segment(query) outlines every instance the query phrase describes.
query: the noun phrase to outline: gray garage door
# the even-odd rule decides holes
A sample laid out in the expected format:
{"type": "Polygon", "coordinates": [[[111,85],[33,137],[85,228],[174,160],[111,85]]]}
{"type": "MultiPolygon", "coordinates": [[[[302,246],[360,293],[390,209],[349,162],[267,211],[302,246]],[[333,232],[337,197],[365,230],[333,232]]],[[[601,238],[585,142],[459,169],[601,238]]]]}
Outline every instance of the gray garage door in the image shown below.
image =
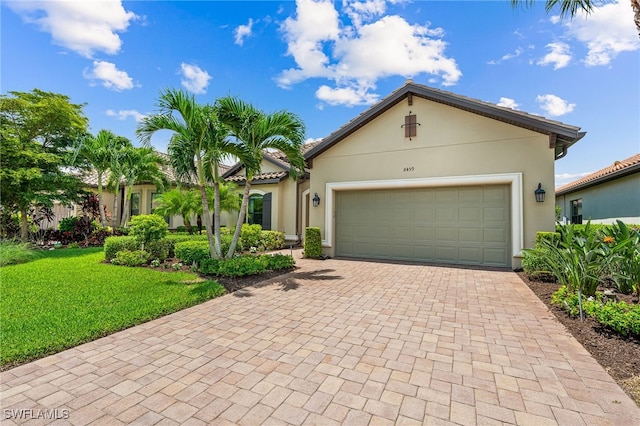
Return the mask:
{"type": "Polygon", "coordinates": [[[509,186],[483,186],[354,191],[336,192],[336,256],[349,257],[500,266],[511,266],[510,243],[510,233],[509,186]]]}

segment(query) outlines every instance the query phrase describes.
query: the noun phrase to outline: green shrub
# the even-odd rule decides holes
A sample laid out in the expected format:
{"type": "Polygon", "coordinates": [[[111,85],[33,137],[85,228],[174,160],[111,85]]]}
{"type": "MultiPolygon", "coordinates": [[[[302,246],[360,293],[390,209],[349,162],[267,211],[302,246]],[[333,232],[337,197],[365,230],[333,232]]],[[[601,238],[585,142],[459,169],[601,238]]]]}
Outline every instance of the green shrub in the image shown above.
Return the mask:
{"type": "MultiPolygon", "coordinates": [[[[583,299],[582,303],[585,314],[592,317],[598,322],[624,336],[631,335],[640,336],[640,305],[630,305],[623,301],[619,302],[604,301],[599,293],[595,298],[583,299]]],[[[566,286],[561,286],[552,296],[551,302],[562,307],[571,315],[575,316],[579,314],[579,299],[577,294],[569,292],[566,286]]]]}
{"type": "Polygon", "coordinates": [[[610,259],[609,272],[621,293],[627,294],[635,291],[636,295],[640,298],[640,230],[632,226],[628,226],[621,221],[617,221],[617,223],[603,230],[603,242],[609,249],[610,259]]]}
{"type": "Polygon", "coordinates": [[[149,259],[149,253],[143,250],[122,250],[117,253],[115,258],[111,260],[112,264],[133,267],[140,266],[147,263],[149,259]]]}
{"type": "Polygon", "coordinates": [[[78,242],[73,242],[69,244],[68,243],[67,248],[71,249],[75,249],[80,248],[80,246],[78,242]]]}
{"type": "Polygon", "coordinates": [[[161,261],[174,256],[174,242],[166,239],[163,239],[159,241],[152,241],[146,245],[146,250],[149,254],[151,259],[157,259],[161,261]]]}
{"type": "Polygon", "coordinates": [[[0,241],[0,266],[5,266],[13,264],[25,263],[38,257],[38,253],[32,249],[29,243],[25,243],[14,241],[0,241]]]}
{"type": "Polygon", "coordinates": [[[259,246],[263,246],[264,250],[276,250],[284,248],[286,245],[284,232],[274,231],[262,231],[261,233],[259,246]]]}
{"type": "Polygon", "coordinates": [[[182,225],[175,228],[175,232],[182,233],[186,233],[187,231],[187,227],[182,225]]]}
{"type": "Polygon", "coordinates": [[[229,259],[220,260],[218,259],[205,259],[200,264],[200,272],[206,275],[215,275],[229,277],[237,277],[262,273],[268,270],[280,270],[289,269],[295,266],[295,261],[291,255],[273,254],[274,255],[267,254],[259,256],[246,255],[229,259]]]}
{"type": "Polygon", "coordinates": [[[206,259],[210,259],[210,254],[208,242],[206,241],[188,241],[180,242],[175,244],[175,257],[179,258],[185,263],[190,265],[194,263],[201,264],[202,261],[206,259]]]}
{"type": "Polygon", "coordinates": [[[269,270],[282,270],[292,268],[295,266],[295,262],[294,258],[290,255],[285,255],[276,253],[274,254],[266,254],[261,256],[266,262],[266,268],[269,270]]]}
{"type": "Polygon", "coordinates": [[[250,225],[246,224],[243,224],[241,230],[239,244],[242,250],[247,250],[252,247],[256,247],[260,246],[262,229],[261,225],[257,224],[250,225]]]}
{"type": "Polygon", "coordinates": [[[140,246],[133,237],[129,236],[112,236],[106,238],[104,244],[105,261],[110,262],[115,258],[117,253],[121,251],[126,250],[132,251],[140,249],[140,246]]]}
{"type": "Polygon", "coordinates": [[[266,265],[267,261],[260,256],[241,256],[223,260],[219,263],[217,275],[229,277],[236,277],[259,274],[265,272],[267,269],[266,265]]]}
{"type": "Polygon", "coordinates": [[[556,244],[559,241],[561,233],[557,232],[543,232],[541,231],[536,233],[535,241],[536,245],[536,249],[541,247],[541,243],[543,240],[547,242],[552,244],[556,244]]]}
{"type": "Polygon", "coordinates": [[[547,252],[545,249],[538,248],[540,249],[527,249],[523,250],[522,267],[527,277],[535,281],[552,282],[556,281],[555,277],[547,268],[546,260],[547,252]]]}
{"type": "Polygon", "coordinates": [[[310,258],[319,258],[322,253],[322,245],[320,228],[316,227],[306,227],[305,232],[304,250],[303,252],[305,257],[310,258]]]}
{"type": "Polygon", "coordinates": [[[143,245],[145,246],[153,241],[159,241],[167,235],[168,231],[168,226],[164,218],[158,215],[151,214],[149,215],[137,215],[132,217],[129,223],[129,228],[130,230],[129,235],[134,237],[143,245]]]}
{"type": "Polygon", "coordinates": [[[75,227],[79,219],[79,218],[75,216],[72,216],[61,219],[58,225],[58,229],[62,232],[74,232],[75,227]]]}

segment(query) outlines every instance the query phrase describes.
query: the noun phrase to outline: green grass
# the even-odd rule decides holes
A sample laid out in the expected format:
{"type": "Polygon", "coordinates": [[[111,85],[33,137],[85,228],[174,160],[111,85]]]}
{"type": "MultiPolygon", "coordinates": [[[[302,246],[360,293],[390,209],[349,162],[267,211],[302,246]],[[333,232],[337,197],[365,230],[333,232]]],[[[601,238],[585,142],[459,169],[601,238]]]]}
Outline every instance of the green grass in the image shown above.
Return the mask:
{"type": "Polygon", "coordinates": [[[7,266],[0,268],[0,367],[4,368],[60,351],[114,332],[202,302],[224,293],[224,288],[215,281],[206,281],[193,284],[184,284],[198,279],[197,275],[192,273],[158,271],[145,268],[132,268],[101,263],[105,257],[102,248],[86,249],[65,249],[46,252],[38,259],[24,264],[7,266]]]}
{"type": "Polygon", "coordinates": [[[14,264],[25,263],[38,257],[39,253],[36,251],[31,249],[29,243],[22,243],[14,241],[0,241],[0,266],[4,266],[14,264]]]}

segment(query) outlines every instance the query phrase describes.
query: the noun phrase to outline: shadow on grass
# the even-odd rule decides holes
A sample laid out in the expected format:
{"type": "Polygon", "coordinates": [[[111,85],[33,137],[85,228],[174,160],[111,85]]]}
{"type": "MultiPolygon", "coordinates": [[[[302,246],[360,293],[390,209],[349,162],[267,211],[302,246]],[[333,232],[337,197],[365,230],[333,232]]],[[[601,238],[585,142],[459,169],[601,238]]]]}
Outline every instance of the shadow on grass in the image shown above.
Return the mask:
{"type": "Polygon", "coordinates": [[[289,291],[298,289],[300,286],[299,280],[322,281],[333,281],[341,279],[342,276],[329,274],[336,271],[333,269],[320,269],[322,270],[317,270],[301,272],[293,272],[266,280],[250,284],[233,292],[234,297],[252,297],[251,287],[256,288],[260,288],[273,285],[277,285],[280,291],[289,291]]]}

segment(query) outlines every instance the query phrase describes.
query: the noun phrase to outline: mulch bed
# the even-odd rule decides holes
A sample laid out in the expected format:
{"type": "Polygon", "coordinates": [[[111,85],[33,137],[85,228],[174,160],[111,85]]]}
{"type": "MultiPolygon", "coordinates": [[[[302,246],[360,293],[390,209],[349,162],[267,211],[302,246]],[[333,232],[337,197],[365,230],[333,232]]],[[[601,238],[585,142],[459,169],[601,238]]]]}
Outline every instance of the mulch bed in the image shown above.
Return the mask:
{"type": "MultiPolygon", "coordinates": [[[[633,337],[624,337],[601,325],[591,318],[586,318],[583,323],[578,316],[572,317],[563,309],[556,305],[551,305],[551,296],[560,286],[556,283],[550,283],[530,280],[523,272],[518,272],[520,277],[565,327],[601,365],[635,402],[640,406],[640,340],[633,337]]],[[[638,303],[637,298],[629,295],[617,294],[618,299],[631,304],[638,303]]]]}

